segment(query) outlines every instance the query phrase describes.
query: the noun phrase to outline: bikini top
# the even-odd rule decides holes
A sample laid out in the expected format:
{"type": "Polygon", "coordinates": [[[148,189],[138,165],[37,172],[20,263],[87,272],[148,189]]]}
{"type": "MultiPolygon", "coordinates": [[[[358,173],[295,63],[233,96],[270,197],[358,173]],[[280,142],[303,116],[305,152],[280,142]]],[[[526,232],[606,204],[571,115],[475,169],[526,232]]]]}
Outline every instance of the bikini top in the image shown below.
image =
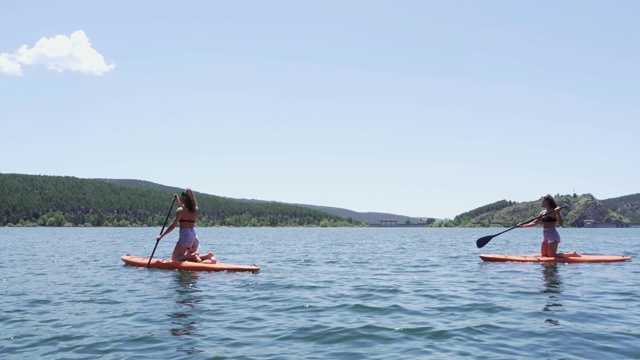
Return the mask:
{"type": "Polygon", "coordinates": [[[195,220],[180,219],[179,222],[182,223],[184,222],[189,223],[195,223],[195,220]]]}
{"type": "Polygon", "coordinates": [[[549,215],[544,215],[541,219],[542,222],[555,222],[558,220],[549,215]]]}

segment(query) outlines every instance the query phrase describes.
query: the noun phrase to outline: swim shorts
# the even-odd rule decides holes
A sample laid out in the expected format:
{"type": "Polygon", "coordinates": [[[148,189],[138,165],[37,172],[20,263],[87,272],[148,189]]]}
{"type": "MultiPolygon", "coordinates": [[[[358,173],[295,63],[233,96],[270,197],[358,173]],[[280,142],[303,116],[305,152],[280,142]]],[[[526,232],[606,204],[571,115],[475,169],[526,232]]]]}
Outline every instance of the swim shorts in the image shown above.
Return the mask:
{"type": "Polygon", "coordinates": [[[199,244],[199,240],[193,228],[181,228],[179,234],[179,238],[178,243],[182,246],[187,248],[191,250],[197,250],[199,244]]]}
{"type": "Polygon", "coordinates": [[[549,227],[551,228],[544,229],[543,232],[543,242],[549,243],[553,243],[555,242],[560,243],[560,236],[556,228],[554,227],[549,227]]]}

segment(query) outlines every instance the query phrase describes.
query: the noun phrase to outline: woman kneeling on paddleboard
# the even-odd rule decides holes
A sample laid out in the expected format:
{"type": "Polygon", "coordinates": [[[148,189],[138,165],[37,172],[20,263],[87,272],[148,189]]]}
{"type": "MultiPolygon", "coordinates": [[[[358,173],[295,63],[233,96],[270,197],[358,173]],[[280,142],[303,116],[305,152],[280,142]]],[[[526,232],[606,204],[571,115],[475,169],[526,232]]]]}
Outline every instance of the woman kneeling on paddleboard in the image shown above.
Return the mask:
{"type": "Polygon", "coordinates": [[[544,208],[536,219],[526,224],[518,224],[518,227],[532,227],[542,222],[543,226],[543,240],[541,246],[541,257],[556,257],[558,246],[560,242],[560,236],[555,226],[563,226],[563,221],[560,213],[560,209],[551,195],[547,195],[542,198],[542,207],[544,208]]]}
{"type": "Polygon", "coordinates": [[[174,194],[174,200],[178,202],[179,207],[176,211],[176,216],[172,223],[165,232],[157,237],[158,241],[162,239],[165,235],[169,233],[178,225],[180,230],[178,243],[177,242],[172,255],[172,261],[188,261],[201,262],[208,259],[213,263],[217,262],[212,251],[201,257],[197,252],[199,244],[199,240],[195,232],[194,227],[198,213],[198,209],[196,200],[192,190],[188,188],[182,192],[180,197],[174,194]]]}

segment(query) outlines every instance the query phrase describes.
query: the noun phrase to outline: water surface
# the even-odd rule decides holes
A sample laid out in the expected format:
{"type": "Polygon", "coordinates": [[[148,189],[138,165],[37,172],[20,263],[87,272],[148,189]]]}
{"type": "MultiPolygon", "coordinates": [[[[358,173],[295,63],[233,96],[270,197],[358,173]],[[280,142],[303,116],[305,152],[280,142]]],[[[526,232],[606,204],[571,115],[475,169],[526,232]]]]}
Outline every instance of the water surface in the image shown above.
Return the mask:
{"type": "MultiPolygon", "coordinates": [[[[632,262],[604,264],[554,264],[484,263],[477,257],[480,252],[507,253],[537,253],[541,229],[517,229],[495,238],[481,251],[475,247],[475,239],[502,229],[284,228],[197,228],[203,251],[213,250],[222,262],[261,265],[261,273],[197,273],[137,268],[124,265],[118,257],[127,253],[150,256],[159,228],[0,228],[0,323],[0,352],[3,358],[18,359],[39,357],[56,359],[125,358],[342,359],[434,358],[479,359],[640,359],[640,267],[640,229],[561,229],[562,249],[588,253],[632,255],[632,262]]],[[[176,239],[170,235],[157,246],[156,257],[169,257],[176,239]]]]}

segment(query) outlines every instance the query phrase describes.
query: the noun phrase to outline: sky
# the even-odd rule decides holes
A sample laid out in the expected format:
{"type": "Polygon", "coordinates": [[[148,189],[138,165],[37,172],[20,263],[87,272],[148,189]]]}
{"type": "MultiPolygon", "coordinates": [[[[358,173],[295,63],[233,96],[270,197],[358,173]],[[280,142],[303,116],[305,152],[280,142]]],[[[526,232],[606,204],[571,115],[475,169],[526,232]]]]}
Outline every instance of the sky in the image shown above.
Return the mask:
{"type": "Polygon", "coordinates": [[[361,212],[383,212],[419,217],[452,218],[459,214],[499,200],[534,201],[546,194],[593,194],[598,200],[639,193],[640,116],[640,2],[632,1],[195,1],[94,2],[10,0],[0,5],[0,173],[144,180],[221,196],[339,207],[361,212]]]}

